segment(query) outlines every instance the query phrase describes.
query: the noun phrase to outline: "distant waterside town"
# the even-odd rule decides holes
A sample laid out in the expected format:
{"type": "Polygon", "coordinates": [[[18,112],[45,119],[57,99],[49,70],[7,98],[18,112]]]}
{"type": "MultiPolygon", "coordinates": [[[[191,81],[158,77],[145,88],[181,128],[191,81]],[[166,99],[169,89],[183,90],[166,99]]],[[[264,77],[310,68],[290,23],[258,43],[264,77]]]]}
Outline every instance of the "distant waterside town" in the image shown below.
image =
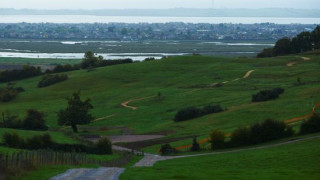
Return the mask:
{"type": "Polygon", "coordinates": [[[196,24],[188,23],[139,23],[135,24],[121,23],[109,23],[105,24],[101,23],[89,24],[65,24],[43,23],[0,23],[0,38],[3,39],[91,39],[123,41],[163,40],[276,40],[282,37],[293,37],[299,33],[305,31],[312,31],[317,25],[292,24],[284,25],[270,23],[252,24],[218,24],[200,23],[196,24]]]}

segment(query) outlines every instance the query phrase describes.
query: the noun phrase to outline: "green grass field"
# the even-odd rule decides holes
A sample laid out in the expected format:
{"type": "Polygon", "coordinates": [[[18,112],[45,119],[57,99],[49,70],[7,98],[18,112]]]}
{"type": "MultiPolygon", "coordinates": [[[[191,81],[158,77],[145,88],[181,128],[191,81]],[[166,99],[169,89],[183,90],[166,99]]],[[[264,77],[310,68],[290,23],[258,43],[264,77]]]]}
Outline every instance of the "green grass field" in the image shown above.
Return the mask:
{"type": "Polygon", "coordinates": [[[16,86],[24,87],[26,92],[22,93],[13,101],[9,103],[0,103],[1,110],[7,110],[23,118],[26,109],[35,108],[45,113],[47,122],[50,127],[57,127],[57,112],[66,106],[65,98],[71,95],[74,91],[81,90],[82,98],[89,97],[92,101],[94,107],[92,114],[97,118],[115,115],[93,123],[89,126],[105,126],[109,127],[118,126],[126,126],[138,134],[169,130],[175,132],[173,136],[200,134],[206,134],[212,129],[220,129],[228,132],[239,126],[244,126],[257,121],[261,121],[267,118],[274,118],[280,120],[284,120],[294,117],[303,115],[311,111],[312,105],[320,100],[319,89],[319,65],[320,57],[312,56],[310,61],[303,61],[298,57],[281,57],[269,59],[223,58],[195,56],[191,57],[177,57],[159,61],[138,63],[108,67],[98,68],[90,72],[84,70],[68,72],[69,80],[41,89],[37,88],[37,84],[41,77],[33,78],[16,82],[16,86]],[[202,107],[209,104],[219,104],[228,110],[222,113],[209,115],[189,121],[178,123],[173,122],[173,117],[178,110],[190,106],[202,107]],[[251,103],[251,95],[263,89],[275,88],[280,87],[285,88],[285,93],[277,100],[260,103],[251,103]],[[130,103],[130,105],[139,107],[136,111],[120,106],[121,102],[137,98],[155,96],[161,91],[162,97],[159,101],[156,97],[130,103]],[[216,82],[230,81],[241,77],[250,70],[255,70],[249,78],[227,83],[223,86],[218,88],[202,88],[216,82]],[[302,61],[294,67],[286,67],[285,63],[296,60],[302,61]],[[302,81],[303,85],[293,86],[299,76],[302,81]]]}
{"type": "Polygon", "coordinates": [[[320,158],[319,153],[320,139],[319,138],[287,145],[265,149],[251,150],[226,154],[203,156],[169,160],[156,163],[153,167],[142,168],[140,167],[132,167],[128,169],[120,177],[121,180],[154,180],[171,179],[169,180],[188,179],[192,180],[196,179],[203,180],[217,179],[221,180],[226,179],[234,179],[253,180],[257,179],[266,180],[270,179],[279,180],[315,180],[320,178],[320,158]]]}
{"type": "MultiPolygon", "coordinates": [[[[8,103],[0,103],[0,112],[8,111],[13,115],[17,115],[22,119],[25,115],[27,109],[34,108],[45,113],[46,124],[53,130],[48,132],[57,143],[78,143],[59,131],[52,131],[63,127],[57,126],[57,112],[67,106],[66,98],[74,92],[80,90],[82,98],[90,98],[94,107],[91,114],[98,119],[90,124],[79,127],[80,134],[96,134],[103,135],[122,134],[123,128],[134,134],[151,134],[165,131],[170,133],[166,138],[188,136],[199,136],[199,139],[207,137],[212,129],[218,129],[228,133],[240,126],[246,126],[269,118],[273,118],[281,121],[308,114],[315,103],[320,102],[320,57],[316,55],[305,55],[311,59],[305,62],[299,56],[288,56],[262,59],[250,58],[230,58],[195,56],[172,57],[164,60],[128,64],[98,68],[91,71],[83,70],[68,72],[69,80],[44,88],[36,88],[41,77],[36,77],[15,82],[17,87],[23,87],[26,91],[20,94],[12,101],[8,103]],[[220,104],[226,111],[178,123],[173,121],[174,116],[178,110],[191,106],[202,107],[211,104],[220,104]],[[284,88],[286,92],[275,100],[258,103],[251,103],[251,96],[261,90],[270,89],[279,87],[284,88]],[[130,100],[135,100],[128,104],[139,108],[135,110],[121,106],[121,103],[130,100]],[[214,83],[227,82],[222,87],[210,87],[214,83]],[[242,78],[249,70],[255,70],[247,79],[242,78]],[[289,67],[285,64],[296,61],[296,65],[289,67]],[[303,84],[295,85],[298,76],[303,84]],[[161,98],[156,97],[160,91],[161,98]],[[140,100],[133,99],[145,98],[140,100]]],[[[122,179],[134,178],[139,179],[198,179],[212,179],[228,179],[239,176],[240,179],[253,179],[257,173],[263,180],[278,177],[282,179],[301,178],[305,174],[311,174],[307,178],[311,179],[318,175],[315,168],[319,167],[315,160],[320,160],[316,153],[320,140],[313,140],[272,149],[258,150],[213,156],[173,160],[166,162],[161,162],[153,168],[131,168],[123,175],[122,179]],[[192,164],[200,165],[193,168],[192,164]],[[306,161],[299,165],[302,160],[306,161]]],[[[15,131],[22,136],[27,137],[46,132],[0,129],[0,137],[4,132],[15,131]]],[[[191,138],[171,143],[175,146],[190,144],[191,138]]],[[[0,146],[0,153],[11,153],[19,150],[0,146]]],[[[147,152],[156,153],[160,145],[155,145],[143,149],[147,152]]],[[[95,156],[91,158],[107,160],[119,157],[119,155],[107,156],[95,156]]],[[[45,166],[43,171],[52,173],[55,169],[48,171],[45,166]]],[[[0,83],[0,88],[7,85],[0,83]]],[[[64,130],[71,131],[68,127],[64,130]]]]}

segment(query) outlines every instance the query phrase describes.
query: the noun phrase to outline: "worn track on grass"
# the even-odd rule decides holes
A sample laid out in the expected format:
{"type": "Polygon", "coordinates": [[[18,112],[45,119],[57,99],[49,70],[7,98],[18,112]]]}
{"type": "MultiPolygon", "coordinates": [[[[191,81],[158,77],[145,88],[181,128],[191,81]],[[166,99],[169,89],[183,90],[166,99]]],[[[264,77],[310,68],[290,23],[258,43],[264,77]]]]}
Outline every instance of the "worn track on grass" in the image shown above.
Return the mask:
{"type": "MultiPolygon", "coordinates": [[[[287,63],[286,66],[291,67],[299,63],[299,61],[294,61],[287,63]]],[[[303,61],[308,61],[312,59],[308,57],[300,57],[303,61]]]]}
{"type": "Polygon", "coordinates": [[[148,96],[150,97],[146,97],[134,99],[128,100],[121,103],[121,106],[132,109],[133,110],[139,109],[138,108],[138,107],[127,105],[130,103],[136,101],[138,101],[151,98],[156,97],[154,96],[148,96]]]}

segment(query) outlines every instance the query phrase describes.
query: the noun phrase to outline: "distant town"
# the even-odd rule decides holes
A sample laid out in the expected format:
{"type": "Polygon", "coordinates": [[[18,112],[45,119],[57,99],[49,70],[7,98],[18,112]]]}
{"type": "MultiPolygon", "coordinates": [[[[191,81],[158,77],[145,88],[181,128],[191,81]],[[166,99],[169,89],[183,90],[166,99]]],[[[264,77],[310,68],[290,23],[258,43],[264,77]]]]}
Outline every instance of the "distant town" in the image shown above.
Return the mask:
{"type": "Polygon", "coordinates": [[[276,40],[282,37],[292,37],[303,31],[312,31],[317,25],[308,25],[298,24],[282,25],[269,23],[253,24],[215,24],[201,23],[197,24],[185,23],[173,23],[151,23],[153,24],[145,23],[132,24],[122,23],[112,23],[104,24],[100,23],[90,24],[65,24],[43,23],[16,23],[0,24],[0,39],[54,39],[69,39],[67,40],[78,39],[128,41],[159,40],[276,40]]]}

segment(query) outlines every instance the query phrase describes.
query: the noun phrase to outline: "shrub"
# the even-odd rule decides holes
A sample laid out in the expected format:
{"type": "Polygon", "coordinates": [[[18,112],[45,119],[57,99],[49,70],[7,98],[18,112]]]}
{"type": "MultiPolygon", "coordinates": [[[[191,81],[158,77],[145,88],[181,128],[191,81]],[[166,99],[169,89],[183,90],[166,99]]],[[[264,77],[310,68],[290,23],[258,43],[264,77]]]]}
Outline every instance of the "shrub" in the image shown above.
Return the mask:
{"type": "Polygon", "coordinates": [[[46,149],[52,147],[54,143],[53,140],[52,140],[50,135],[46,133],[46,134],[36,136],[30,137],[32,138],[27,139],[26,143],[27,149],[46,149]]]}
{"type": "Polygon", "coordinates": [[[224,147],[225,137],[225,133],[218,130],[213,130],[210,135],[211,148],[212,150],[217,149],[223,148],[224,147]]]}
{"type": "Polygon", "coordinates": [[[25,144],[25,143],[24,139],[19,136],[16,132],[11,133],[11,134],[7,132],[3,134],[3,142],[6,146],[14,148],[20,148],[24,146],[25,144]]]}
{"type": "Polygon", "coordinates": [[[280,94],[284,93],[284,89],[282,88],[276,88],[272,90],[263,90],[261,91],[256,94],[252,95],[252,102],[259,102],[266,101],[278,98],[280,94]]]}
{"type": "Polygon", "coordinates": [[[3,122],[0,123],[0,127],[3,128],[10,128],[17,129],[22,128],[22,124],[21,120],[18,119],[18,116],[12,115],[8,112],[4,113],[2,113],[3,117],[3,122]]]}
{"type": "Polygon", "coordinates": [[[29,110],[27,110],[27,116],[25,118],[23,122],[23,126],[25,129],[32,130],[46,130],[49,128],[45,125],[44,114],[36,110],[32,109],[29,110]]]}
{"type": "Polygon", "coordinates": [[[251,144],[251,136],[250,129],[246,127],[240,127],[238,128],[232,132],[231,137],[230,143],[234,146],[240,146],[247,145],[251,144]]]}
{"type": "Polygon", "coordinates": [[[24,66],[23,67],[21,70],[9,70],[1,71],[0,74],[0,82],[7,82],[24,79],[40,75],[42,74],[40,67],[26,66],[28,65],[24,66]]]}
{"type": "Polygon", "coordinates": [[[192,146],[190,150],[193,152],[196,151],[200,151],[200,147],[199,143],[198,143],[196,138],[193,138],[193,141],[192,146]]]}
{"type": "Polygon", "coordinates": [[[183,121],[195,118],[200,116],[201,114],[201,110],[197,109],[199,108],[192,107],[188,107],[188,108],[183,109],[178,112],[175,116],[174,120],[177,122],[179,121],[183,121]]]}
{"type": "Polygon", "coordinates": [[[218,113],[224,111],[222,107],[219,105],[207,105],[209,106],[205,106],[201,111],[201,114],[204,115],[215,113],[218,113]]]}
{"type": "Polygon", "coordinates": [[[162,145],[160,149],[160,153],[163,155],[176,153],[176,149],[170,146],[172,145],[169,144],[166,144],[162,145]]]}
{"type": "Polygon", "coordinates": [[[103,138],[99,139],[94,145],[94,150],[92,150],[96,153],[94,154],[112,154],[112,144],[110,140],[106,137],[103,138]]]}
{"type": "Polygon", "coordinates": [[[270,119],[268,119],[260,123],[255,124],[250,127],[251,139],[251,143],[254,144],[268,141],[278,139],[285,137],[287,137],[293,135],[293,132],[290,126],[289,128],[284,122],[277,121],[270,119]]]}
{"type": "Polygon", "coordinates": [[[179,121],[183,121],[195,118],[206,115],[214,113],[218,113],[224,111],[221,107],[220,105],[210,105],[206,106],[201,109],[193,107],[189,107],[181,110],[177,112],[177,113],[174,118],[174,121],[179,122],[179,121]]]}
{"type": "Polygon", "coordinates": [[[68,76],[65,74],[58,75],[60,74],[52,75],[47,75],[49,74],[45,75],[42,79],[38,84],[38,86],[39,88],[46,87],[59,82],[64,81],[68,79],[68,76]]]}
{"type": "Polygon", "coordinates": [[[257,57],[259,58],[272,57],[274,56],[273,49],[274,48],[264,48],[262,52],[258,53],[257,57]]]}
{"type": "Polygon", "coordinates": [[[15,88],[12,86],[8,86],[5,88],[0,88],[0,101],[4,102],[8,102],[14,99],[19,93],[24,91],[24,89],[20,87],[19,88],[15,88]]]}
{"type": "Polygon", "coordinates": [[[318,114],[313,114],[308,120],[303,122],[300,127],[300,134],[304,134],[320,132],[320,115],[318,114]]]}

